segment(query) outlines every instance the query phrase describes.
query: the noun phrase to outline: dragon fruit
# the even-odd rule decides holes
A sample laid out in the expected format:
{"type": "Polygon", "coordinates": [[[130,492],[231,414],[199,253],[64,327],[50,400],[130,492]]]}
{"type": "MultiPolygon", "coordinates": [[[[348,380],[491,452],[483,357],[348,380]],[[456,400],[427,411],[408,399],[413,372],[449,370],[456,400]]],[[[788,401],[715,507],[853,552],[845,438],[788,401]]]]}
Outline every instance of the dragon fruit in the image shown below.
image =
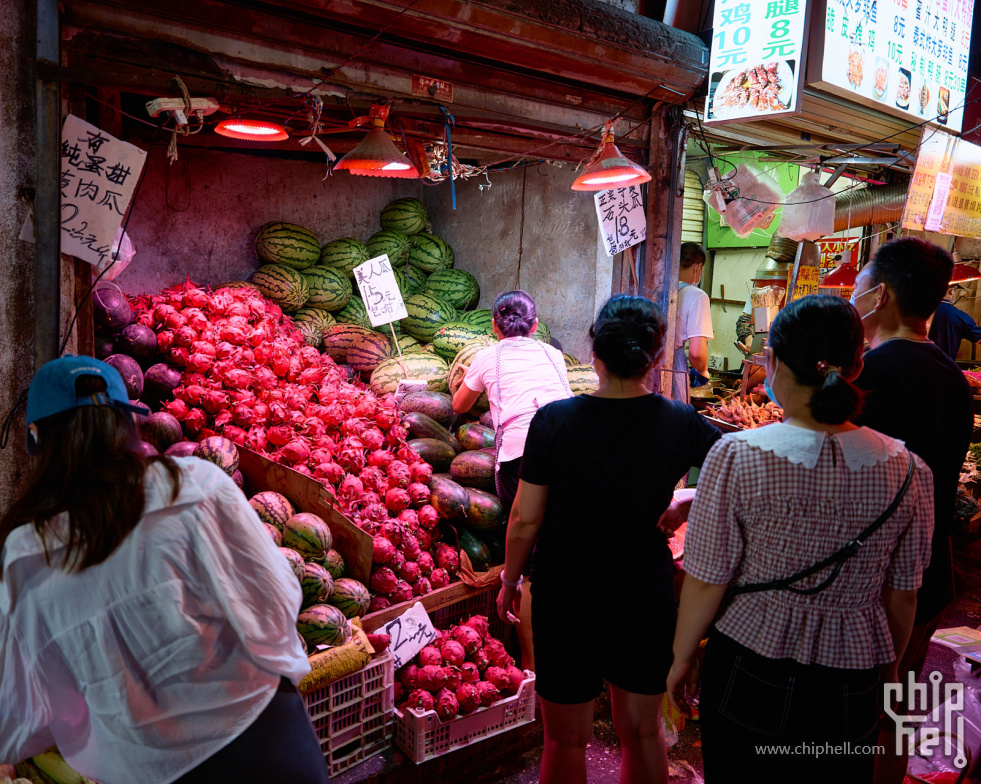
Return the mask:
{"type": "Polygon", "coordinates": [[[427,485],[419,483],[413,483],[408,486],[407,491],[408,497],[410,501],[410,505],[414,508],[418,508],[429,503],[431,492],[427,485]]]}
{"type": "Polygon", "coordinates": [[[452,633],[453,639],[460,643],[463,647],[467,656],[473,656],[480,650],[482,642],[480,636],[475,630],[468,626],[464,625],[455,628],[452,633]]]}
{"type": "Polygon", "coordinates": [[[403,534],[400,548],[408,560],[416,561],[422,553],[417,537],[408,531],[403,534]]]}
{"type": "Polygon", "coordinates": [[[437,528],[439,521],[439,515],[435,508],[429,504],[425,504],[416,510],[420,525],[424,528],[431,530],[437,528]]]}
{"type": "Polygon", "coordinates": [[[446,543],[441,543],[435,546],[435,561],[438,566],[447,570],[451,574],[457,572],[460,566],[459,551],[446,543]]]}
{"type": "Polygon", "coordinates": [[[464,682],[457,688],[456,693],[460,714],[468,714],[480,707],[481,702],[480,693],[476,685],[471,682],[464,682]]]}
{"type": "Polygon", "coordinates": [[[449,575],[445,569],[434,569],[429,575],[429,579],[433,589],[438,589],[446,587],[450,581],[449,575]]]}
{"type": "Polygon", "coordinates": [[[418,659],[420,666],[425,667],[431,665],[441,667],[444,663],[443,657],[439,649],[433,646],[424,646],[418,654],[418,659]]]}
{"type": "Polygon", "coordinates": [[[515,663],[514,660],[507,652],[502,642],[491,637],[484,642],[483,650],[488,659],[490,665],[501,668],[505,668],[515,663]]]}
{"type": "Polygon", "coordinates": [[[475,663],[471,662],[465,662],[460,666],[462,679],[466,683],[475,684],[480,681],[480,672],[475,663]]]}
{"type": "Polygon", "coordinates": [[[487,681],[481,681],[476,684],[480,697],[481,706],[487,707],[493,704],[500,699],[500,690],[494,684],[487,681]]]}
{"type": "Polygon", "coordinates": [[[406,559],[397,573],[399,578],[409,583],[415,583],[422,575],[421,569],[417,561],[406,559]]]}
{"type": "Polygon", "coordinates": [[[415,689],[417,685],[417,680],[419,668],[415,663],[411,663],[403,667],[399,672],[399,681],[408,689],[415,689]]]}
{"type": "Polygon", "coordinates": [[[488,639],[490,632],[489,622],[487,617],[482,615],[475,615],[468,619],[464,624],[472,628],[477,631],[482,640],[488,639]]]}
{"type": "Polygon", "coordinates": [[[462,684],[462,674],[460,668],[453,666],[444,666],[444,672],[446,676],[445,687],[455,692],[458,687],[462,684]]]}
{"type": "Polygon", "coordinates": [[[480,672],[484,672],[490,665],[490,663],[482,648],[472,655],[467,657],[478,667],[480,672]]]}
{"type": "Polygon", "coordinates": [[[438,716],[445,721],[452,719],[459,713],[459,706],[455,692],[445,688],[439,691],[437,695],[435,708],[438,716]]]}
{"type": "Polygon", "coordinates": [[[413,590],[413,594],[416,596],[424,596],[432,591],[432,586],[429,579],[425,577],[421,577],[412,584],[413,590]]]}
{"type": "Polygon", "coordinates": [[[521,669],[511,664],[506,670],[509,679],[509,683],[505,690],[509,695],[513,695],[517,694],[525,678],[524,674],[521,669]]]}
{"type": "Polygon", "coordinates": [[[465,651],[463,645],[459,642],[455,640],[448,640],[442,644],[440,651],[444,661],[449,665],[459,666],[463,665],[465,658],[465,651]]]}
{"type": "Polygon", "coordinates": [[[407,601],[413,597],[412,586],[407,582],[403,580],[399,580],[389,595],[391,600],[395,603],[399,603],[407,601]]]}
{"type": "Polygon", "coordinates": [[[376,569],[371,576],[370,583],[371,591],[376,594],[386,596],[392,596],[396,588],[399,581],[394,572],[390,568],[382,566],[376,569]]]}
{"type": "Polygon", "coordinates": [[[405,708],[410,708],[422,712],[434,709],[435,701],[432,694],[427,690],[421,688],[413,690],[404,704],[405,708]]]}
{"type": "Polygon", "coordinates": [[[435,568],[435,564],[432,555],[428,552],[422,552],[416,561],[418,564],[424,576],[430,576],[435,568]]]}
{"type": "Polygon", "coordinates": [[[368,613],[372,613],[381,611],[391,606],[391,601],[387,596],[376,595],[371,598],[368,609],[368,613]]]}
{"type": "Polygon", "coordinates": [[[432,665],[428,665],[419,668],[416,681],[418,687],[432,691],[437,691],[445,685],[446,679],[446,674],[441,666],[432,665]]]}
{"type": "Polygon", "coordinates": [[[389,540],[381,536],[374,537],[373,548],[373,554],[372,559],[374,564],[385,564],[389,562],[396,551],[395,545],[389,540]]]}
{"type": "Polygon", "coordinates": [[[491,683],[503,692],[510,687],[510,678],[507,671],[504,668],[496,666],[489,666],[484,674],[485,680],[491,683]]]}

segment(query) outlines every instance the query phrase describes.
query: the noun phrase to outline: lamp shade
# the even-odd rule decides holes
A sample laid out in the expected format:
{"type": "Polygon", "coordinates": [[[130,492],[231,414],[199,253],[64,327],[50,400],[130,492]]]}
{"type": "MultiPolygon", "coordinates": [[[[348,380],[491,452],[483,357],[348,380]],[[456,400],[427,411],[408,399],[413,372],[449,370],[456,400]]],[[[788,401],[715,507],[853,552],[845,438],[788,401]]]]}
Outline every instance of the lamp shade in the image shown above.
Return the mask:
{"type": "Polygon", "coordinates": [[[288,133],[282,125],[267,120],[237,117],[221,120],[215,128],[215,132],[220,135],[241,140],[261,142],[274,141],[282,141],[288,139],[288,133]]]}
{"type": "Polygon", "coordinates": [[[950,281],[950,285],[963,283],[977,280],[981,280],[981,270],[964,263],[955,263],[950,281]]]}
{"type": "Polygon", "coordinates": [[[858,272],[855,266],[850,263],[845,263],[827,275],[818,285],[822,288],[854,288],[858,272]]]}
{"type": "Polygon", "coordinates": [[[419,178],[419,172],[413,164],[399,149],[384,131],[384,125],[390,110],[390,106],[372,105],[368,118],[359,118],[351,124],[361,124],[366,119],[370,120],[373,126],[364,139],[338,162],[334,169],[345,170],[356,175],[401,178],[419,178]]]}
{"type": "Polygon", "coordinates": [[[650,181],[652,177],[645,169],[624,157],[614,143],[612,132],[608,129],[598,155],[576,179],[570,189],[576,191],[596,191],[639,184],[650,181]]]}

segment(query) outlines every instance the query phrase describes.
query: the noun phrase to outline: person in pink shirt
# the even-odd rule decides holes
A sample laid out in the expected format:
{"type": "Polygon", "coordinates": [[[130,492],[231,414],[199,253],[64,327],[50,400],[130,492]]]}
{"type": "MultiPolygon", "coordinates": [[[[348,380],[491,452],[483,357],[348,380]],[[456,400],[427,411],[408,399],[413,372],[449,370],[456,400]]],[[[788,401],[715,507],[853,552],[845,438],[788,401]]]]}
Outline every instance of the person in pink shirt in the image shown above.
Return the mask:
{"type": "MultiPolygon", "coordinates": [[[[499,342],[480,351],[474,358],[452,401],[456,413],[470,411],[482,392],[486,391],[496,432],[496,480],[498,495],[509,513],[516,497],[522,455],[531,419],[539,408],[551,402],[572,396],[563,355],[553,347],[530,337],[538,325],[535,303],[529,294],[519,289],[499,294],[492,307],[493,331],[499,342]]],[[[519,594],[515,605],[522,622],[519,626],[523,668],[534,670],[534,659],[531,632],[530,581],[526,581],[524,595],[519,594]]],[[[530,559],[524,570],[525,575],[530,573],[530,559]]]]}

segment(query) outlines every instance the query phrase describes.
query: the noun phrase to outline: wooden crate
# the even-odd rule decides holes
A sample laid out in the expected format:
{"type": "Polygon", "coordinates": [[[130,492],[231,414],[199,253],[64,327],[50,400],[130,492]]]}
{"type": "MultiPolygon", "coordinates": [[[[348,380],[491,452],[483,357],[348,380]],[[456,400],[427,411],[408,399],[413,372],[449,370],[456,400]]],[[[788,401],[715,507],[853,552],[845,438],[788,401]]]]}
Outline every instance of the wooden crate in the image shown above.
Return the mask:
{"type": "Polygon", "coordinates": [[[245,480],[245,488],[248,496],[264,490],[275,491],[287,497],[299,511],[313,513],[323,518],[330,528],[334,540],[333,547],[341,553],[346,563],[346,575],[367,585],[370,579],[373,547],[373,537],[358,527],[334,507],[334,498],[330,490],[317,480],[275,462],[265,456],[239,446],[240,463],[239,467],[245,480]]]}

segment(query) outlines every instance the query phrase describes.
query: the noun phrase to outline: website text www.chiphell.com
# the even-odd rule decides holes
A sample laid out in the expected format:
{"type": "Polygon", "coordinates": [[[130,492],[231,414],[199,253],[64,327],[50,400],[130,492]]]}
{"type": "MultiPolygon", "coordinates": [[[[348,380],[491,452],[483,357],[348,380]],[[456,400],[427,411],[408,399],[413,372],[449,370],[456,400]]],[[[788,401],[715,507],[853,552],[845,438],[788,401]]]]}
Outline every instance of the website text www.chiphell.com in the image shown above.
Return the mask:
{"type": "Polygon", "coordinates": [[[827,743],[810,743],[804,742],[791,745],[756,745],[755,750],[758,755],[769,756],[805,756],[817,758],[824,756],[876,755],[885,753],[885,747],[880,745],[858,745],[847,742],[837,744],[827,743]]]}

